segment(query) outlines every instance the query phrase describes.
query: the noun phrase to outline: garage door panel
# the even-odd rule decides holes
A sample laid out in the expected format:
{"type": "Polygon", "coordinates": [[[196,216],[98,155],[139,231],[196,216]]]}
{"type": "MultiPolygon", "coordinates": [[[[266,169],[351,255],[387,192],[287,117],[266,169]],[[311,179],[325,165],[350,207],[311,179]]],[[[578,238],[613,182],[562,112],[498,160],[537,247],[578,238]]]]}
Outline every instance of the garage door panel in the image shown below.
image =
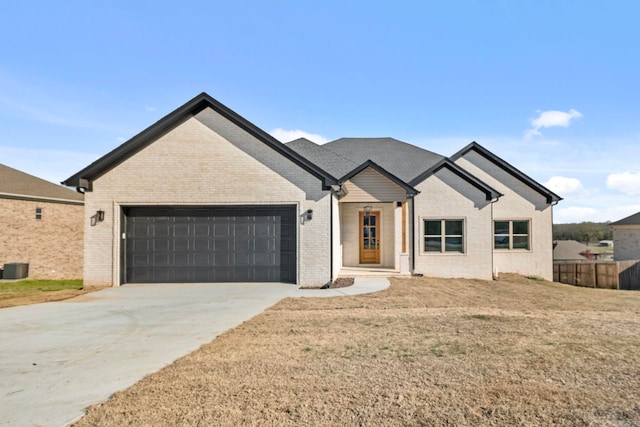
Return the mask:
{"type": "Polygon", "coordinates": [[[171,208],[167,207],[126,208],[125,213],[126,234],[124,260],[125,282],[237,282],[256,281],[261,282],[278,281],[296,283],[296,209],[292,206],[259,206],[250,207],[171,208]]]}
{"type": "Polygon", "coordinates": [[[232,235],[231,230],[231,226],[228,224],[219,224],[215,223],[213,228],[214,236],[219,237],[229,237],[232,235]]]}

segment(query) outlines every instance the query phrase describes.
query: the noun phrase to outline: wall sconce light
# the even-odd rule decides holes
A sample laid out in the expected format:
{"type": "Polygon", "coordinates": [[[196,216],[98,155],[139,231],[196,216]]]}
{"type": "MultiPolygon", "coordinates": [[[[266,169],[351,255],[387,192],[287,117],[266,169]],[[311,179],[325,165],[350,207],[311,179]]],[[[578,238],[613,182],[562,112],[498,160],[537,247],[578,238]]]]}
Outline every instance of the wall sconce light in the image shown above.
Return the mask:
{"type": "Polygon", "coordinates": [[[100,222],[104,221],[105,213],[103,210],[99,210],[90,218],[91,220],[91,226],[95,226],[98,222],[100,222]]]}
{"type": "Polygon", "coordinates": [[[363,207],[365,215],[367,218],[370,217],[372,210],[372,206],[368,205],[363,207]]]}
{"type": "Polygon", "coordinates": [[[304,211],[301,216],[301,223],[304,224],[312,219],[313,215],[313,210],[311,209],[307,209],[309,210],[304,211]]]}

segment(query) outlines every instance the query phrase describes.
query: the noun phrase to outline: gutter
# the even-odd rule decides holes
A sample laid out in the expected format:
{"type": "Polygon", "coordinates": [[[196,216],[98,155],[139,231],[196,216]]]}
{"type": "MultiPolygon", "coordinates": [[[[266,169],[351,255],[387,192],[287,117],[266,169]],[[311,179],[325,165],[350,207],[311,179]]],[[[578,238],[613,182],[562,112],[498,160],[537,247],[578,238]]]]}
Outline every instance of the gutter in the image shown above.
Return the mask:
{"type": "Polygon", "coordinates": [[[415,275],[415,198],[411,196],[411,225],[412,223],[411,230],[411,271],[412,275],[415,275]]]}

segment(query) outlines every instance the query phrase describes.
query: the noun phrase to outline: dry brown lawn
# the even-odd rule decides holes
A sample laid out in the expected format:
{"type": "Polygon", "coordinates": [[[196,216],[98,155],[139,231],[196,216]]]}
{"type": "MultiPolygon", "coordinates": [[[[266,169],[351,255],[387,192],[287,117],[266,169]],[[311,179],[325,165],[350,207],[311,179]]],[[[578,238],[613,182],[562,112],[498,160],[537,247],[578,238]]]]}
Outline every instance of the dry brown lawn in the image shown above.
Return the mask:
{"type": "Polygon", "coordinates": [[[574,287],[512,276],[498,281],[450,280],[423,278],[393,279],[390,289],[374,294],[326,299],[288,299],[124,391],[116,393],[105,403],[92,408],[75,426],[98,426],[327,425],[408,426],[417,425],[589,425],[640,426],[640,293],[574,287]]]}

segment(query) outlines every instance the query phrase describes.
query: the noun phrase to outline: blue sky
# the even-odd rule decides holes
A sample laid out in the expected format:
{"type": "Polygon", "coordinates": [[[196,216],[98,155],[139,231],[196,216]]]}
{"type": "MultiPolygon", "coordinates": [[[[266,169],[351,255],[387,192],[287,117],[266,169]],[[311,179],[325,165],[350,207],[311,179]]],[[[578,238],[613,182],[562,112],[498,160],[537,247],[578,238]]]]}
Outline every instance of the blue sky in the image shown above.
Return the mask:
{"type": "Polygon", "coordinates": [[[640,3],[634,1],[542,0],[491,0],[390,2],[330,1],[192,1],[188,2],[140,1],[3,1],[0,6],[0,162],[54,182],[63,180],[203,91],[282,140],[305,134],[319,142],[346,136],[390,136],[448,156],[474,140],[565,198],[554,210],[555,222],[615,221],[640,210],[640,30],[636,22],[640,12],[640,3]]]}

